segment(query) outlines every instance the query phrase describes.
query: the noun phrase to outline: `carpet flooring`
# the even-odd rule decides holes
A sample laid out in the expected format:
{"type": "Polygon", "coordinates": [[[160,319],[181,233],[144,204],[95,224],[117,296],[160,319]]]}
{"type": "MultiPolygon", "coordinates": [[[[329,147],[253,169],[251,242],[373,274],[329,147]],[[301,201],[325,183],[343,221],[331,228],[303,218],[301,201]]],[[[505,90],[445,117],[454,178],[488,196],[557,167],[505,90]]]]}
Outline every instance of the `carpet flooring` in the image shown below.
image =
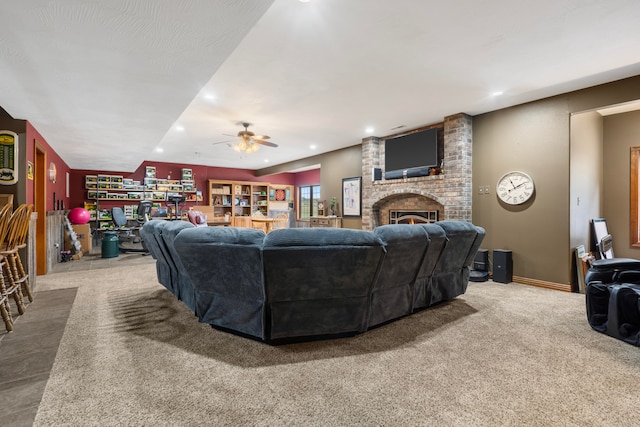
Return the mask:
{"type": "Polygon", "coordinates": [[[507,426],[511,425],[620,426],[634,425],[640,415],[636,392],[640,379],[640,349],[590,330],[584,312],[584,296],[516,284],[470,283],[466,295],[354,337],[277,346],[271,346],[214,329],[199,322],[188,309],[157,283],[153,264],[96,270],[89,279],[82,271],[39,277],[39,291],[78,287],[76,296],[34,424],[40,426],[152,425],[157,426],[315,426],[507,426]]]}

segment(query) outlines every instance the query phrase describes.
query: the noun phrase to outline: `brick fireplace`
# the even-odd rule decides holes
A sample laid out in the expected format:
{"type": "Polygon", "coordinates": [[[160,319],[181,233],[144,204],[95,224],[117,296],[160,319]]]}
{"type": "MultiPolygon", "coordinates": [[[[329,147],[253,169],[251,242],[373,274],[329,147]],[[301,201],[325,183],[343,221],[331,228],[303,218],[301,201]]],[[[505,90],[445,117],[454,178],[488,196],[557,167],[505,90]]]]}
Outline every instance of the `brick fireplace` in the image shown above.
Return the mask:
{"type": "Polygon", "coordinates": [[[471,221],[472,211],[472,116],[461,113],[446,117],[442,125],[444,145],[443,164],[443,173],[439,175],[388,180],[384,180],[384,159],[385,139],[377,137],[369,137],[362,140],[362,229],[370,230],[380,225],[389,224],[389,212],[393,210],[416,211],[437,211],[439,220],[458,220],[471,221]],[[381,168],[383,172],[383,179],[379,181],[371,181],[372,168],[381,168]]]}

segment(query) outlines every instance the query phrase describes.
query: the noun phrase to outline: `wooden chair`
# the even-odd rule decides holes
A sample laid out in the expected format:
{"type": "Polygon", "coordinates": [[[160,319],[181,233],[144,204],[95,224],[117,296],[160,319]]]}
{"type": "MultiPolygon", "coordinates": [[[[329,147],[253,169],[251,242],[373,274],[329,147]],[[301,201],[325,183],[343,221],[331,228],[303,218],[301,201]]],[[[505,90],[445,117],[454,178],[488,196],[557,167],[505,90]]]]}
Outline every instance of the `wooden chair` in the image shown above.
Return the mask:
{"type": "Polygon", "coordinates": [[[265,219],[265,216],[261,211],[257,210],[252,213],[251,218],[251,226],[252,228],[261,230],[265,232],[265,233],[268,232],[267,224],[266,223],[261,221],[261,220],[265,219]],[[253,220],[256,219],[256,221],[253,220]]]}
{"type": "MultiPolygon", "coordinates": [[[[15,286],[10,279],[9,281],[9,289],[5,280],[6,275],[4,274],[7,263],[5,256],[0,255],[0,315],[5,323],[5,327],[8,332],[13,331],[13,321],[11,313],[11,309],[9,303],[9,297],[13,294],[14,298],[16,298],[16,302],[20,308],[15,286]]],[[[9,220],[12,214],[12,206],[6,203],[0,210],[0,241],[4,241],[8,231],[8,226],[9,220]]]]}
{"type": "Polygon", "coordinates": [[[26,248],[30,221],[34,206],[32,204],[22,205],[25,206],[22,219],[22,223],[18,237],[17,247],[18,251],[16,252],[15,259],[17,269],[19,276],[18,280],[21,284],[23,293],[27,296],[30,302],[33,302],[33,296],[30,285],[28,272],[23,265],[27,264],[22,262],[19,251],[26,248]]]}
{"type": "Polygon", "coordinates": [[[28,222],[33,206],[31,205],[22,204],[12,213],[8,221],[6,236],[3,240],[4,244],[0,252],[3,275],[8,295],[12,294],[17,305],[19,314],[24,314],[25,308],[22,290],[25,289],[30,298],[31,302],[33,298],[28,283],[28,277],[22,266],[19,254],[20,247],[23,236],[28,230],[28,222]],[[26,223],[27,230],[24,229],[26,223]]]}
{"type": "Polygon", "coordinates": [[[0,194],[0,207],[2,207],[7,204],[9,204],[13,209],[13,203],[14,195],[12,194],[0,194]]]}
{"type": "Polygon", "coordinates": [[[271,230],[279,229],[283,228],[287,228],[288,221],[289,217],[288,213],[282,212],[274,216],[274,219],[271,225],[271,230]]]}

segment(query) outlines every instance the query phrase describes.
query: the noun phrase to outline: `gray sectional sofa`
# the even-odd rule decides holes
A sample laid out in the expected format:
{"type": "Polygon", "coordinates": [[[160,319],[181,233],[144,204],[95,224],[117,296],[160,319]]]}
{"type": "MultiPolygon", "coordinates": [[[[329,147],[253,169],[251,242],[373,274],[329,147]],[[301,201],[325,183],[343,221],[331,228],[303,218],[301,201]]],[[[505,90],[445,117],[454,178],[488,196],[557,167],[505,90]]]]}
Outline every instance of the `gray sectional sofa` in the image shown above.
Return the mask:
{"type": "Polygon", "coordinates": [[[484,237],[484,229],[463,221],[443,221],[433,224],[410,225],[406,224],[380,226],[372,231],[326,228],[292,228],[275,230],[268,234],[256,229],[228,227],[196,227],[185,221],[151,221],[145,224],[141,232],[149,250],[156,261],[158,280],[188,306],[201,321],[223,329],[272,343],[356,334],[462,294],[466,291],[471,264],[484,237]]]}

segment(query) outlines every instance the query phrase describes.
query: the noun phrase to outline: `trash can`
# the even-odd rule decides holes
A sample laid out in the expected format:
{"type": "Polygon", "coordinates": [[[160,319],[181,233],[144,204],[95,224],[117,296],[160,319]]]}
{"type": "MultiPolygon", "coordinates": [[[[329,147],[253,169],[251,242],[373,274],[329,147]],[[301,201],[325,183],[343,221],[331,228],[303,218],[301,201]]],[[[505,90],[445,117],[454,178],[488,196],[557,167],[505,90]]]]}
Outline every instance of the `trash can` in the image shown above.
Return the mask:
{"type": "Polygon", "coordinates": [[[119,253],[119,240],[116,232],[112,231],[105,231],[102,240],[102,258],[109,258],[118,257],[119,253]]]}

